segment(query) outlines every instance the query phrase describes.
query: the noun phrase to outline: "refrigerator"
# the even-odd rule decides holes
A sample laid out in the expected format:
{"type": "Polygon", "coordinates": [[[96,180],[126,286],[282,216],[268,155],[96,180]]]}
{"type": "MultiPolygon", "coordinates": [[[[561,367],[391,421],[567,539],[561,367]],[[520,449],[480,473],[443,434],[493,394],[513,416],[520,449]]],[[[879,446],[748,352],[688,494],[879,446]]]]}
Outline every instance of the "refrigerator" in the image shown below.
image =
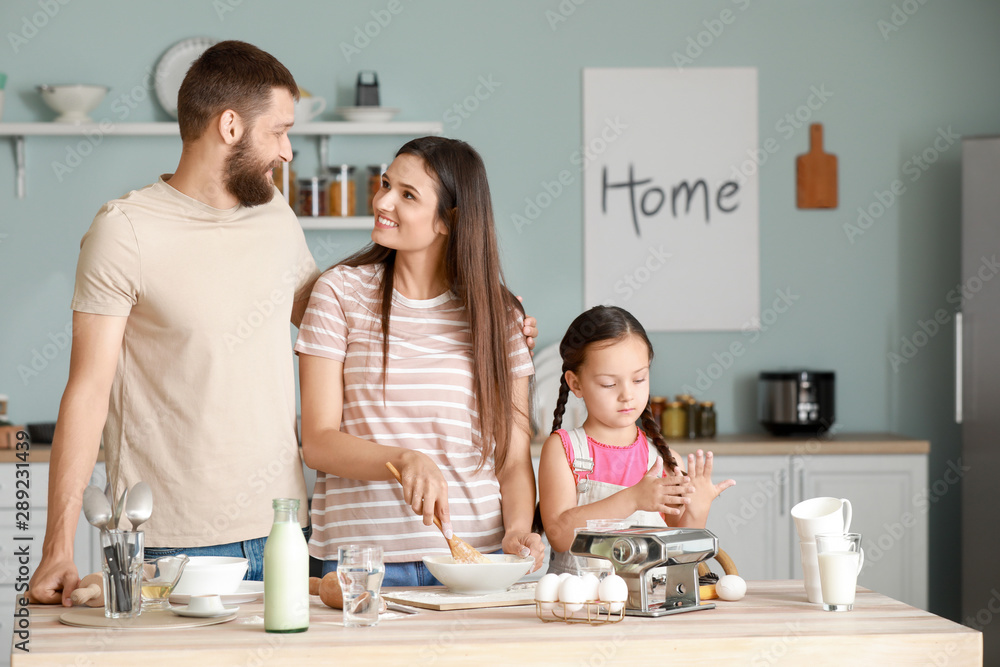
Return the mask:
{"type": "Polygon", "coordinates": [[[962,138],[962,231],[961,313],[956,317],[956,419],[962,426],[962,518],[961,623],[983,632],[985,665],[1000,664],[1000,495],[1000,262],[1000,136],[962,138]]]}

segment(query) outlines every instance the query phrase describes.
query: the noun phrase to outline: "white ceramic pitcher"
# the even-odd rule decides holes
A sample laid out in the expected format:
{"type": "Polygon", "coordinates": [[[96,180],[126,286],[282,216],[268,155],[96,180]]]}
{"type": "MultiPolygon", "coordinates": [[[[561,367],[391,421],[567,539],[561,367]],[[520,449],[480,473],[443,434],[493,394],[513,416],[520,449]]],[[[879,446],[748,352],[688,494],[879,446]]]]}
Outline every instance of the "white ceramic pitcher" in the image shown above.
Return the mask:
{"type": "Polygon", "coordinates": [[[792,508],[791,513],[801,542],[814,542],[816,533],[846,533],[849,529],[852,517],[852,505],[846,498],[818,497],[800,502],[792,508]]]}

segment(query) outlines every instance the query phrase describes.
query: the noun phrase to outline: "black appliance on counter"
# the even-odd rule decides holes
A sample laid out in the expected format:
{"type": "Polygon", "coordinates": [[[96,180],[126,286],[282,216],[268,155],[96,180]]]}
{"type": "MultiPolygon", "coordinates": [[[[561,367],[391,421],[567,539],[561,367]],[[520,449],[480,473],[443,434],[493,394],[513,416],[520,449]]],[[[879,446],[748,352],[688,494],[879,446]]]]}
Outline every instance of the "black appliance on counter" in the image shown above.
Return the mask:
{"type": "Polygon", "coordinates": [[[758,415],[760,423],[773,435],[819,434],[827,430],[835,422],[835,372],[828,371],[792,370],[760,372],[758,384],[758,415]]]}

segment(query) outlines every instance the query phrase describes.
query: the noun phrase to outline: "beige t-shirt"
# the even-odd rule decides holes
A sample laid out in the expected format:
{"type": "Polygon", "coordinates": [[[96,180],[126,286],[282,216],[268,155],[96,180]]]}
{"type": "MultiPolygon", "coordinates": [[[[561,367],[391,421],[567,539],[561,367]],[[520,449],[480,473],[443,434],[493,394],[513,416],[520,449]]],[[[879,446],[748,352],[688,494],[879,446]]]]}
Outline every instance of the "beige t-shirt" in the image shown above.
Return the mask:
{"type": "Polygon", "coordinates": [[[296,218],[279,194],[267,205],[218,210],[181,193],[162,180],[104,205],[82,240],[72,307],[74,311],[128,317],[111,393],[103,437],[109,475],[120,489],[143,479],[153,487],[153,515],[144,526],[147,547],[188,547],[221,544],[266,536],[273,521],[272,498],[300,498],[300,520],[305,526],[307,501],[295,431],[295,398],[289,322],[294,300],[306,299],[318,272],[296,218]]]}

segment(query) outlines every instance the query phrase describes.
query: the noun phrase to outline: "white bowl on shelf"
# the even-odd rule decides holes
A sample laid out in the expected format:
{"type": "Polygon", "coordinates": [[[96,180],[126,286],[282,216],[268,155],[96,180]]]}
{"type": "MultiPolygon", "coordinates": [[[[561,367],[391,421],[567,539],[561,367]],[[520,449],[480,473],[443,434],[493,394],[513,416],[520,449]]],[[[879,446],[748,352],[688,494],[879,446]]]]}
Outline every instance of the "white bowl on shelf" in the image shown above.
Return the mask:
{"type": "Polygon", "coordinates": [[[400,112],[400,109],[383,107],[369,106],[353,107],[338,107],[335,112],[349,122],[388,122],[400,112]]]}
{"type": "Polygon", "coordinates": [[[195,595],[228,595],[234,593],[240,585],[248,569],[248,562],[247,558],[210,556],[191,556],[185,568],[180,580],[174,589],[172,595],[190,596],[195,595]]]}
{"type": "Polygon", "coordinates": [[[523,558],[506,554],[483,554],[492,562],[488,564],[482,563],[455,563],[453,556],[424,556],[423,562],[431,573],[454,593],[470,595],[490,594],[505,591],[523,576],[529,572],[535,561],[532,557],[523,558]]]}
{"type": "Polygon", "coordinates": [[[71,85],[39,85],[38,89],[44,102],[52,109],[60,114],[54,121],[65,123],[85,123],[94,122],[87,115],[102,103],[109,90],[108,86],[94,85],[73,84],[71,85]]]}

